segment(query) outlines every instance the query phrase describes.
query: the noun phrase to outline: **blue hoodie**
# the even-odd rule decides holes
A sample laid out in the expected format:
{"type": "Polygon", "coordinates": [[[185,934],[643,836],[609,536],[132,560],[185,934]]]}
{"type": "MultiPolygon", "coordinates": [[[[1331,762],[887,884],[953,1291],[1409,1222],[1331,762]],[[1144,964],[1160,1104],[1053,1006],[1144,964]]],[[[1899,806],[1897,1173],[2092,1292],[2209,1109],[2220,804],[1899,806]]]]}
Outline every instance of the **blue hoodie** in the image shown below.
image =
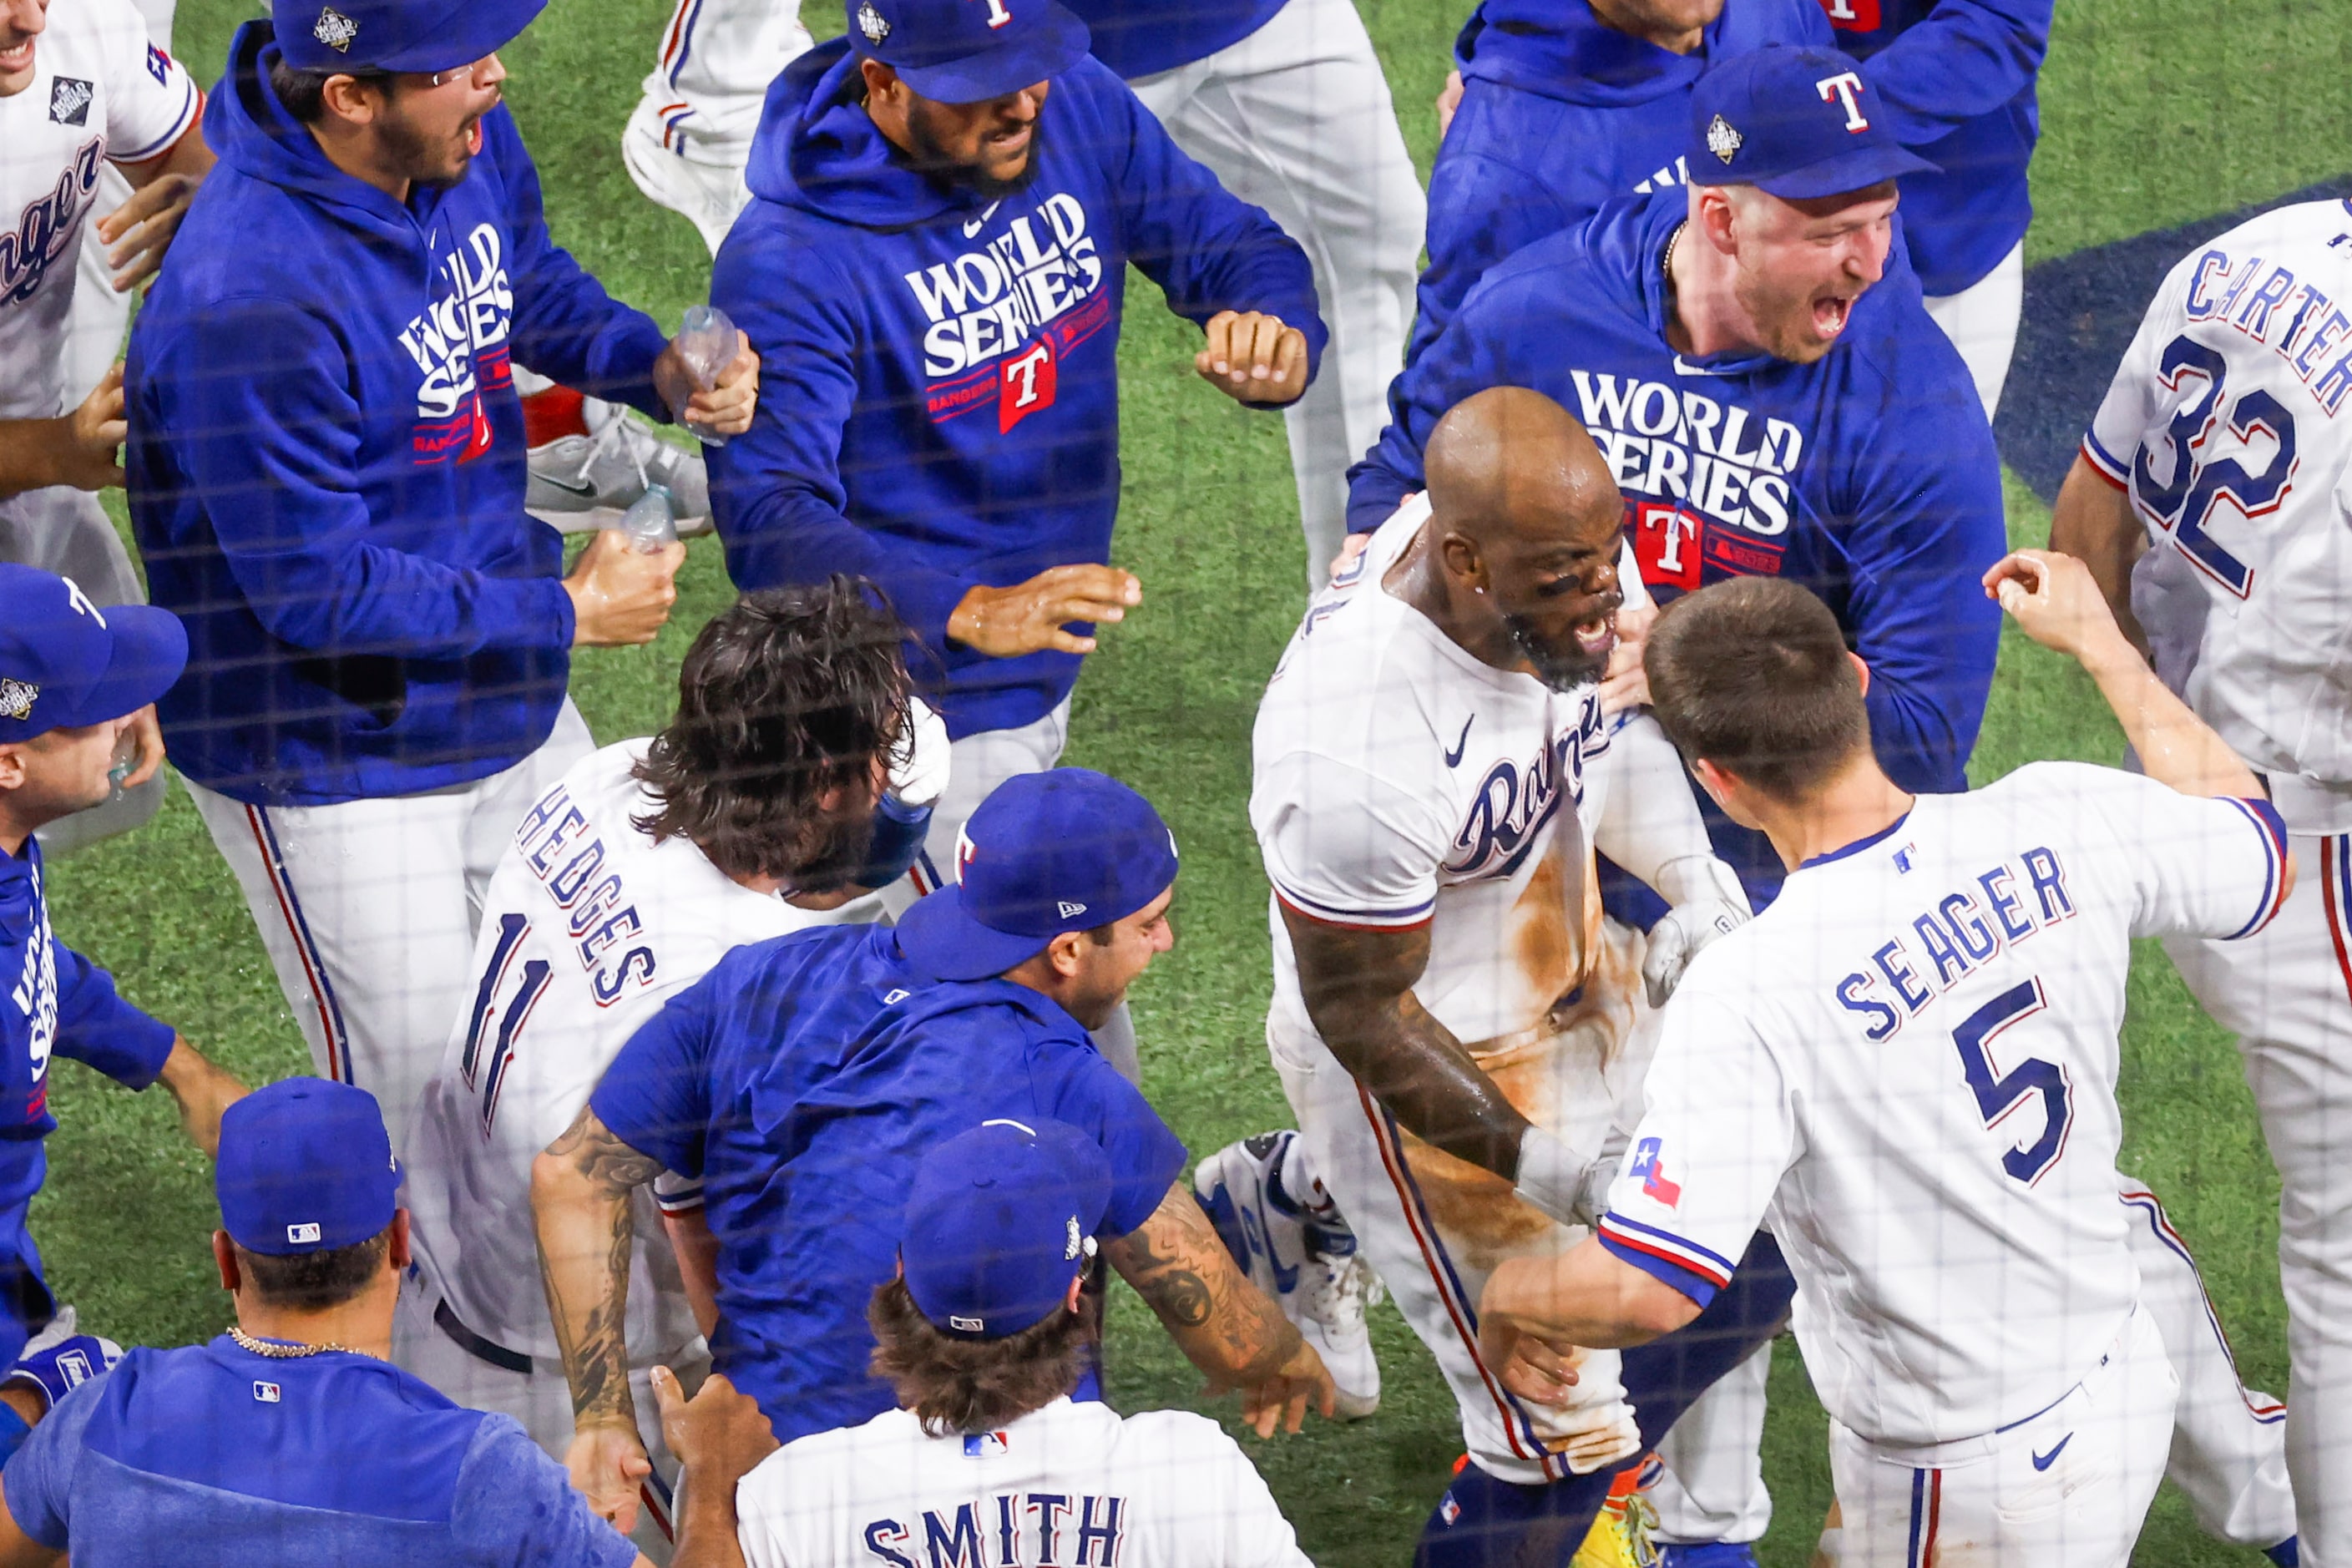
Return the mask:
{"type": "Polygon", "coordinates": [[[1282,9],[1286,0],[1065,0],[1066,6],[1088,26],[1092,54],[1118,75],[1129,80],[1170,70],[1202,58],[1253,34],[1282,9]]]}
{"type": "Polygon", "coordinates": [[[482,149],[454,189],[416,188],[406,205],[336,168],[267,85],[277,49],[268,22],[241,27],[204,127],[221,164],[205,182],[138,318],[128,359],[130,505],[154,603],[177,612],[190,634],[189,667],[159,708],[174,763],[191,779],[245,803],[316,805],[431,790],[488,776],[520,762],[549,735],[564,694],[574,619],[561,577],[562,537],[524,512],[526,443],[512,363],[667,418],[649,375],[666,337],[648,317],[614,302],[547,235],[536,173],[505,108],[480,121],[482,149]]]}
{"type": "Polygon", "coordinates": [[[1951,295],[1982,279],[2022,237],[2032,216],[2026,174],[2038,125],[2032,83],[2049,37],[2052,0],[1727,0],[1695,52],[1683,57],[1601,25],[1583,0],[1486,0],[1467,21],[1455,45],[1465,93],[1432,171],[1427,242],[1430,261],[1420,285],[1409,363],[1433,341],[1486,268],[1534,240],[1582,221],[1607,201],[1684,182],[1690,89],[1708,64],[1771,43],[1835,47],[1870,63],[1869,82],[1895,117],[1896,139],[1943,169],[1901,181],[1903,244],[1927,295],[1951,295]]]}
{"type": "MultiPolygon", "coordinates": [[[[2000,620],[1979,579],[2007,549],[2000,465],[1973,383],[1953,346],[1925,312],[1916,281],[1897,261],[1855,304],[1839,342],[1811,365],[1743,351],[1686,360],[1665,342],[1670,300],[1661,265],[1668,239],[1685,216],[1685,194],[1674,188],[1611,204],[1580,227],[1534,243],[1487,274],[1444,332],[1391,388],[1392,424],[1351,476],[1350,528],[1376,528],[1408,492],[1424,489],[1421,450],[1438,417],[1467,395],[1495,385],[1528,386],[1557,400],[1591,430],[1625,497],[1626,525],[1644,582],[1658,601],[1735,574],[1779,574],[1823,596],[1872,674],[1866,700],[1875,752],[1891,778],[1911,792],[1960,791],[1992,677],[2000,620]]],[[[1761,906],[1785,874],[1765,837],[1733,825],[1702,801],[1716,845],[1761,906]]]]}
{"type": "Polygon", "coordinates": [[[1049,650],[998,660],[945,640],[948,616],[973,585],[1012,586],[1055,565],[1107,562],[1119,490],[1117,350],[1126,264],[1131,261],[1165,289],[1171,309],[1199,323],[1225,310],[1266,311],[1304,331],[1314,361],[1326,341],[1306,256],[1261,209],[1243,204],[1179,150],[1119,79],[1090,57],[1054,79],[1037,124],[1033,179],[1022,192],[993,202],[911,169],[866,114],[856,59],[840,39],[803,54],[772,86],[747,174],[754,197],[719,250],[711,292],[762,355],[762,397],[751,428],[710,457],[716,517],[734,582],[746,590],[859,573],[880,583],[945,676],[944,714],[952,736],[1016,727],[1049,713],[1075,684],[1079,657],[1049,650]]]}
{"type": "Polygon", "coordinates": [[[1683,56],[1601,25],[1582,0],[1490,0],[1473,13],[1455,43],[1465,89],[1456,116],[1441,142],[1430,182],[1426,269],[1420,279],[1408,363],[1434,340],[1484,272],[1532,241],[1580,223],[1611,199],[1683,183],[1692,87],[1709,64],[1773,43],[1831,45],[1832,32],[1816,0],[1728,0],[1695,52],[1683,56]]]}

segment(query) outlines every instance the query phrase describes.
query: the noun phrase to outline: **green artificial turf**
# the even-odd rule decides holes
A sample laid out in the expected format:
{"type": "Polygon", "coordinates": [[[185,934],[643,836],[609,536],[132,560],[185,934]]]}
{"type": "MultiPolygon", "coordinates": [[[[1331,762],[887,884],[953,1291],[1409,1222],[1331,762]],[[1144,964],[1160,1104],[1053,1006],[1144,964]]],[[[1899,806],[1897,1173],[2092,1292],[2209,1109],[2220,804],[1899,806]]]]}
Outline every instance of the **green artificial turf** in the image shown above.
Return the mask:
{"type": "MultiPolygon", "coordinates": [[[[1127,487],[1116,553],[1147,585],[1142,611],[1108,633],[1077,689],[1070,760],[1116,772],[1158,802],[1183,843],[1178,948],[1136,991],[1148,1092],[1197,1153],[1287,1117],[1261,1037],[1269,981],[1265,889],[1245,819],[1248,731],[1259,689],[1299,609],[1302,554],[1279,420],[1237,409],[1191,375],[1192,329],[1165,314],[1150,284],[1136,278],[1122,354],[1127,487]]],[[[2212,6],[2186,0],[2065,0],[2042,84],[2045,137],[2036,165],[2036,260],[2264,198],[2343,171],[2352,0],[2232,0],[2222,36],[2212,6]]],[[[128,1341],[174,1344],[216,1332],[226,1319],[204,1239],[214,1219],[205,1163],[178,1137],[162,1095],[129,1096],[62,1062],[55,1070],[52,1175],[34,1211],[54,1282],[93,1328],[128,1341]]],[[[2284,1327],[2274,1262],[2276,1187],[2233,1053],[2152,947],[2135,971],[2126,1049],[2126,1166],[2154,1184],[2196,1249],[2250,1380],[2284,1389],[2284,1327]]],[[[126,993],[255,1081],[303,1069],[304,1053],[236,889],[182,794],[155,824],[55,867],[50,895],[59,936],[114,969],[126,993]]],[[[623,172],[616,143],[666,9],[659,0],[553,0],[545,17],[509,51],[509,95],[541,167],[553,233],[616,292],[671,322],[706,288],[707,258],[688,222],[644,202],[623,172]]],[[[1312,1556],[1328,1564],[1401,1563],[1460,1448],[1450,1395],[1392,1308],[1373,1320],[1388,1383],[1378,1418],[1252,1447],[1312,1556]]],[[[1980,783],[2037,756],[2115,760],[2119,737],[2078,671],[2010,637],[1973,772],[1980,783]]],[[[691,550],[677,620],[653,649],[589,654],[578,662],[574,691],[600,741],[646,731],[665,717],[683,647],[730,591],[714,544],[691,550]]],[[[1776,1361],[1766,1467],[1778,1508],[1762,1555],[1770,1568],[1801,1568],[1829,1496],[1822,1415],[1785,1340],[1776,1361]]],[[[1423,171],[1436,136],[1432,103],[1465,0],[1360,0],[1423,171]]],[[[1110,1386],[1120,1405],[1199,1405],[1196,1377],[1123,1292],[1113,1312],[1110,1386]]],[[[2164,1567],[2261,1562],[2205,1540],[2168,1488],[2137,1559],[2164,1567]]],[[[251,0],[183,0],[177,49],[209,81],[251,0]]],[[[2011,532],[2029,542],[2047,530],[2040,504],[2012,483],[2011,532]]],[[[841,26],[818,0],[809,18],[821,36],[841,26]]]]}

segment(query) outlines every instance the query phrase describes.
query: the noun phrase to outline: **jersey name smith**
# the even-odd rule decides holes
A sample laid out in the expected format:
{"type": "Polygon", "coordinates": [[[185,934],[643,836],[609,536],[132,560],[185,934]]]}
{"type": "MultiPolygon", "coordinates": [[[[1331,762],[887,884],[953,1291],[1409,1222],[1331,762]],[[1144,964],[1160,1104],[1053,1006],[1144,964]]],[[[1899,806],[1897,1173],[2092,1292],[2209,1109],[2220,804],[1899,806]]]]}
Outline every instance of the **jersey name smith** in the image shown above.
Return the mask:
{"type": "Polygon", "coordinates": [[[870,1521],[860,1532],[871,1562],[895,1568],[1118,1568],[1129,1507],[1126,1497],[1040,1492],[1009,1492],[962,1504],[951,1510],[926,1510],[909,1524],[889,1517],[870,1521]]]}

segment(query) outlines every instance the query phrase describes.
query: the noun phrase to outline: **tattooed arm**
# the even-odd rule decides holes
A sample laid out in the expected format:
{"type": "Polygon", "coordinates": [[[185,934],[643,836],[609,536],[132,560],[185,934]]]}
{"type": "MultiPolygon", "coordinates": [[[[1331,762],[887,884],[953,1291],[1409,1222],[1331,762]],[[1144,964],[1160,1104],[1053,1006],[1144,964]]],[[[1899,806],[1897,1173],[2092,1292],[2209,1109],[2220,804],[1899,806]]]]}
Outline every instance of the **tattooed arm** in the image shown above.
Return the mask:
{"type": "Polygon", "coordinates": [[[1238,1386],[1244,1393],[1244,1418],[1263,1437],[1271,1436],[1277,1424],[1297,1434],[1310,1399],[1327,1420],[1334,1415],[1337,1391],[1318,1356],[1276,1305],[1242,1275],[1187,1184],[1178,1182],[1142,1226],[1104,1248],[1109,1262],[1155,1312],[1179,1347],[1208,1376],[1212,1394],[1238,1386]]]}
{"type": "Polygon", "coordinates": [[[625,1533],[635,1528],[638,1484],[652,1468],[640,1440],[631,1392],[625,1326],[633,1242],[632,1192],[658,1174],[660,1163],[617,1139],[589,1107],[584,1107],[571,1127],[533,1161],[531,1199],[542,1281],[572,1398],[576,1431],[566,1458],[573,1483],[599,1513],[625,1533]]]}

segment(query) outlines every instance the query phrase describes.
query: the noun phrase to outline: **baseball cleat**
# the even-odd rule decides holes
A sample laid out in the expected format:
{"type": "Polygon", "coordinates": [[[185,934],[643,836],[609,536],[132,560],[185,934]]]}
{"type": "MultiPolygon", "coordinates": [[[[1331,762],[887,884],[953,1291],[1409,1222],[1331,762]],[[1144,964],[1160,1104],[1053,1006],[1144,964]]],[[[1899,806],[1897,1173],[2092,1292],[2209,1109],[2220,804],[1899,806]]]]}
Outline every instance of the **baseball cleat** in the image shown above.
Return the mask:
{"type": "Polygon", "coordinates": [[[674,132],[662,110],[692,112],[690,106],[676,103],[665,105],[653,96],[642,98],[621,137],[624,161],[634,183],[647,199],[692,221],[714,258],[734,220],[751,197],[740,166],[694,161],[677,153],[670,143],[685,141],[682,133],[674,132]]]}
{"type": "Polygon", "coordinates": [[[1284,1131],[1257,1135],[1228,1146],[1201,1162],[1194,1175],[1194,1192],[1238,1265],[1275,1301],[1321,1357],[1338,1389],[1337,1413],[1342,1419],[1360,1420],[1378,1411],[1381,1393],[1380,1370],[1366,1327],[1366,1311],[1385,1294],[1377,1276],[1358,1254],[1356,1237],[1318,1182],[1302,1200],[1284,1185],[1284,1163],[1297,1144],[1297,1133],[1284,1131]]]}
{"type": "Polygon", "coordinates": [[[1657,1568],[1667,1561],[1650,1539],[1657,1520],[1647,1497],[1640,1489],[1641,1465],[1633,1465],[1620,1472],[1587,1535],[1570,1561],[1570,1568],[1657,1568]]]}
{"type": "Polygon", "coordinates": [[[702,458],[663,441],[629,416],[624,406],[590,398],[583,400],[583,416],[590,433],[562,436],[530,449],[525,510],[566,532],[585,532],[616,526],[623,512],[656,482],[668,488],[676,508],[680,536],[688,537],[710,531],[708,476],[702,458]]]}

